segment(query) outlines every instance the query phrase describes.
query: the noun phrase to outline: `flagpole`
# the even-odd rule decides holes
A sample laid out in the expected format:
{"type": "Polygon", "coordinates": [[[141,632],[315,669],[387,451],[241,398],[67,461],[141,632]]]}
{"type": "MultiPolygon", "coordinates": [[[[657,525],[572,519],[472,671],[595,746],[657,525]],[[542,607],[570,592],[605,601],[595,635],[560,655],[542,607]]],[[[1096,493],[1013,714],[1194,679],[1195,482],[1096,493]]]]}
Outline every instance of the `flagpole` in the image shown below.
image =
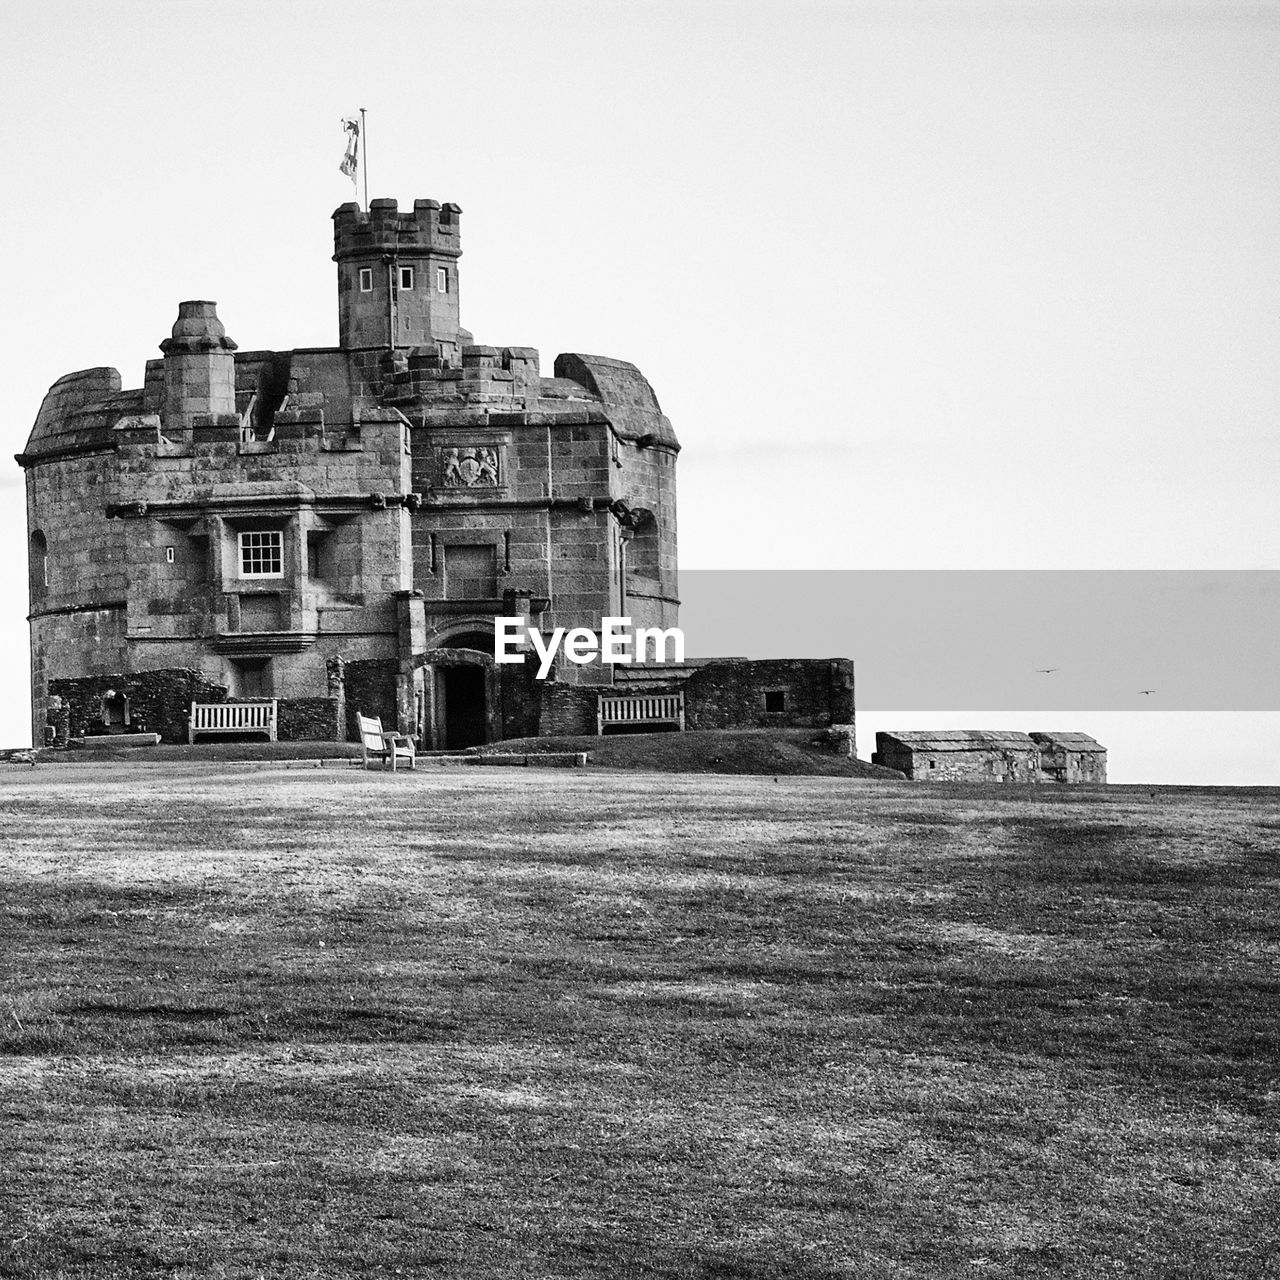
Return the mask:
{"type": "Polygon", "coordinates": [[[363,147],[363,161],[361,165],[361,171],[363,180],[364,202],[366,213],[369,208],[367,166],[367,141],[366,118],[366,108],[360,107],[361,121],[361,136],[363,147]]]}

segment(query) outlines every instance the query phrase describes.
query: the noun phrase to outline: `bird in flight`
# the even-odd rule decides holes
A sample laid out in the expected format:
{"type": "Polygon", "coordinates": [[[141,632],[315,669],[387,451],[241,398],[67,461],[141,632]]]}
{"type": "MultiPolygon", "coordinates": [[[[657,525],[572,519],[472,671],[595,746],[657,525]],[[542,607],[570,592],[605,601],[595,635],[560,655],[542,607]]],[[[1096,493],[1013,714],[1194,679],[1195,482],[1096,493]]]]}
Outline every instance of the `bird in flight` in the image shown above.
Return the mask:
{"type": "Polygon", "coordinates": [[[1058,671],[1060,669],[1055,667],[1056,668],[1037,669],[1038,673],[1045,674],[1051,674],[1058,671]]]}
{"type": "Polygon", "coordinates": [[[1155,690],[1153,689],[1144,689],[1138,691],[1139,694],[1146,695],[1154,694],[1155,690]]]}

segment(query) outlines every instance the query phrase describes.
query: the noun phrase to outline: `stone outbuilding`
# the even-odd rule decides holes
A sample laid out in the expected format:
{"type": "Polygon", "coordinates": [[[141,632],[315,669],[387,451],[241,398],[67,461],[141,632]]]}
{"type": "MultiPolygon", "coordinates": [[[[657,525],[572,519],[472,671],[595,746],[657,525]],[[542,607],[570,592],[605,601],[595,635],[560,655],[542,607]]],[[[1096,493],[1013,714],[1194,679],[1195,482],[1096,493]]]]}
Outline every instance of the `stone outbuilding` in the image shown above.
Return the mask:
{"type": "Polygon", "coordinates": [[[902,771],[908,779],[929,781],[1106,783],[1106,748],[1084,733],[1051,733],[972,729],[964,730],[877,731],[873,763],[902,771]]]}
{"type": "Polygon", "coordinates": [[[1068,731],[1062,732],[1032,731],[1029,736],[1038,743],[1041,753],[1041,768],[1046,780],[1067,783],[1107,783],[1107,749],[1086,733],[1068,731]]]}
{"type": "Polygon", "coordinates": [[[1027,732],[981,730],[878,731],[872,762],[904,773],[908,779],[931,781],[1032,782],[1040,780],[1040,749],[1027,732]]]}

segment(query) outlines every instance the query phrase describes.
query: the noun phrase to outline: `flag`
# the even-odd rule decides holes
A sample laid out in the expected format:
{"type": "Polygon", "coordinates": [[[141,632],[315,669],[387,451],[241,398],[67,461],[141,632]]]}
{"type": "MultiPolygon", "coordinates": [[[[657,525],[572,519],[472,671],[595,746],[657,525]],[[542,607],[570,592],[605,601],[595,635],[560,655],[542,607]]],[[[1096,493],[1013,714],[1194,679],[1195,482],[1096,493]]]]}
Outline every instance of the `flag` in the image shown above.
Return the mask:
{"type": "Polygon", "coordinates": [[[355,183],[359,164],[359,146],[360,124],[357,119],[345,116],[342,120],[342,125],[347,134],[347,143],[345,152],[339,167],[341,172],[355,183]]]}

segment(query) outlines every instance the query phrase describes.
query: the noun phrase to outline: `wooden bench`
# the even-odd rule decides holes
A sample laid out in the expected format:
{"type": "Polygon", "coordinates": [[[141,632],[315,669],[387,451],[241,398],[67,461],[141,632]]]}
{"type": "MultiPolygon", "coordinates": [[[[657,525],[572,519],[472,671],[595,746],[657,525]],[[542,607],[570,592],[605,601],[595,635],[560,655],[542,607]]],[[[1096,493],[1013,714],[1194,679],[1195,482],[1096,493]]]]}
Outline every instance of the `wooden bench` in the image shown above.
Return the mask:
{"type": "Polygon", "coordinates": [[[194,744],[197,735],[225,735],[264,734],[267,740],[273,742],[277,740],[277,699],[220,703],[191,703],[189,719],[189,744],[194,744]]]}
{"type": "Polygon", "coordinates": [[[602,737],[607,728],[627,728],[669,725],[683,731],[685,727],[684,693],[680,692],[664,694],[624,695],[601,694],[598,699],[597,718],[597,733],[602,737]]]}
{"type": "Polygon", "coordinates": [[[396,732],[383,730],[380,719],[357,713],[357,718],[363,752],[363,764],[366,769],[374,762],[388,763],[392,771],[396,771],[398,762],[405,761],[411,770],[416,766],[416,751],[412,737],[396,732]]]}

